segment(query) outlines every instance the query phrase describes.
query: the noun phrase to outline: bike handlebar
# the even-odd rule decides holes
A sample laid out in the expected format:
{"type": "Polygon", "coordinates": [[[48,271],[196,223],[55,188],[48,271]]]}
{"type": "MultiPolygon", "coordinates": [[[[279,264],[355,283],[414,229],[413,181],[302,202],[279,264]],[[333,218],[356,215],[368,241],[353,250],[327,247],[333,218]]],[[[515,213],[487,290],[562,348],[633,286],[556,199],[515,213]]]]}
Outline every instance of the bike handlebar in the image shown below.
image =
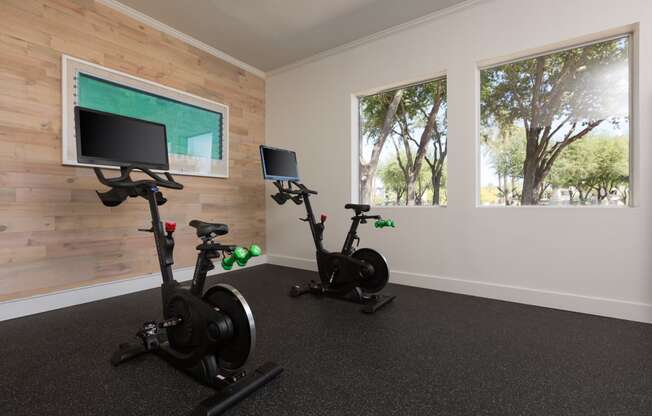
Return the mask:
{"type": "Polygon", "coordinates": [[[319,192],[312,190],[308,189],[305,185],[295,181],[288,181],[288,188],[283,187],[282,181],[275,181],[274,183],[280,192],[290,194],[296,195],[311,194],[317,195],[319,192]],[[292,189],[290,185],[294,185],[299,189],[292,189]]]}
{"type": "Polygon", "coordinates": [[[100,183],[113,188],[132,188],[144,185],[154,185],[166,188],[179,190],[183,189],[183,185],[175,181],[172,175],[168,172],[163,172],[167,179],[164,179],[147,168],[135,166],[130,166],[126,167],[121,167],[121,175],[114,178],[106,178],[101,169],[95,166],[94,171],[100,183]],[[139,170],[152,178],[153,180],[146,179],[133,181],[130,176],[130,175],[133,170],[139,170]]]}

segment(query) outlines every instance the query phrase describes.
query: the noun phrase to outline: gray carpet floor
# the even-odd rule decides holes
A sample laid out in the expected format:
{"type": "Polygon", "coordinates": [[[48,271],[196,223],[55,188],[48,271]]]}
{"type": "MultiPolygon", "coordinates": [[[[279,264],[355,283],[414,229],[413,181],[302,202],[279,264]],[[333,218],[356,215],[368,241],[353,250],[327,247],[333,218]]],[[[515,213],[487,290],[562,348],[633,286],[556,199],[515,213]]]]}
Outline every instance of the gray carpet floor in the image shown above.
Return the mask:
{"type": "MultiPolygon", "coordinates": [[[[226,413],[230,415],[431,415],[652,416],[652,325],[643,324],[390,284],[385,291],[397,295],[396,301],[374,315],[361,314],[358,305],[327,298],[319,299],[306,295],[297,299],[286,296],[291,283],[317,278],[316,273],[270,265],[263,265],[211,278],[213,282],[228,282],[240,290],[251,305],[256,319],[258,342],[251,368],[271,359],[285,367],[281,376],[226,413]]],[[[143,321],[159,318],[161,313],[159,290],[150,290],[0,323],[0,415],[185,415],[212,392],[157,358],[149,355],[115,368],[108,361],[117,344],[130,340],[143,321]]]]}

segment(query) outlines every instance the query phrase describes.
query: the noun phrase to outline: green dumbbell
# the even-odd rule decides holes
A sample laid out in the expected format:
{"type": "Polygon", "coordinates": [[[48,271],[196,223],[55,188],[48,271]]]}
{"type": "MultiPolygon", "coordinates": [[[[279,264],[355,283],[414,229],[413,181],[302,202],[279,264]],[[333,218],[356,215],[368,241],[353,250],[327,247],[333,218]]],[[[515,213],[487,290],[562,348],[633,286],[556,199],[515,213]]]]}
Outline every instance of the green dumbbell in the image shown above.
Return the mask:
{"type": "Polygon", "coordinates": [[[261,248],[257,244],[252,244],[249,249],[242,247],[236,247],[230,256],[224,257],[221,264],[224,270],[230,270],[236,262],[240,267],[245,266],[250,258],[260,256],[262,252],[261,248]]]}
{"type": "Polygon", "coordinates": [[[374,224],[375,228],[379,228],[390,227],[395,228],[395,223],[393,220],[389,219],[384,219],[386,220],[376,220],[374,224]]]}

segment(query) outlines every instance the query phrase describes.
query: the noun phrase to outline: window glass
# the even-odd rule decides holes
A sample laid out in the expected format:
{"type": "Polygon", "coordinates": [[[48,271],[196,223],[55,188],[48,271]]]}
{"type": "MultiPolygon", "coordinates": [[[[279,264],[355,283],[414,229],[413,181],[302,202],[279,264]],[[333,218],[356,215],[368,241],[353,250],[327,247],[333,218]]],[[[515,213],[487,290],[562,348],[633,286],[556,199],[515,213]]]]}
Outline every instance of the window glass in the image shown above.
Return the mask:
{"type": "Polygon", "coordinates": [[[447,173],[447,110],[446,77],[359,98],[360,125],[359,162],[359,188],[360,202],[375,205],[397,206],[414,205],[445,205],[447,201],[446,187],[447,173]]]}
{"type": "Polygon", "coordinates": [[[628,206],[630,199],[630,113],[630,36],[618,38],[481,69],[480,172],[480,205],[514,206],[531,205],[565,206],[578,205],[603,205],[628,206]]]}

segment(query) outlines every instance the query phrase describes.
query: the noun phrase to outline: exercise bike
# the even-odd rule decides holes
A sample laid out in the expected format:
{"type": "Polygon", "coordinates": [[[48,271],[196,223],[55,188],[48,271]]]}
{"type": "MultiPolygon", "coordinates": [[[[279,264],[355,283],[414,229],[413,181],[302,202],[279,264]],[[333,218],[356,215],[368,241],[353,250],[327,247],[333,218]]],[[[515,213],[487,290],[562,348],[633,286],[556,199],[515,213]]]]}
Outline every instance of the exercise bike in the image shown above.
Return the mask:
{"type": "Polygon", "coordinates": [[[272,180],[278,191],[271,198],[281,206],[291,199],[296,205],[305,205],[307,216],[299,219],[309,224],[316,250],[316,256],[320,282],[313,281],[293,286],[290,291],[290,296],[297,297],[307,293],[320,296],[325,296],[357,303],[363,305],[361,310],[366,313],[373,313],[394,300],[396,296],[377,293],[384,288],[389,279],[389,269],[386,259],[378,252],[369,248],[357,248],[360,241],[357,231],[359,225],[374,219],[375,228],[395,227],[394,221],[383,218],[379,215],[368,215],[371,206],[362,204],[346,204],[344,209],[350,209],[354,211],[350,228],[340,252],[328,252],[323,245],[323,235],[327,218],[323,213],[317,223],[311,204],[310,196],[319,194],[298,181],[298,172],[295,153],[290,151],[261,146],[261,154],[264,178],[268,180],[272,180]]]}
{"type": "Polygon", "coordinates": [[[190,222],[201,242],[197,247],[198,255],[192,282],[188,288],[174,280],[172,273],[175,223],[169,222],[161,223],[158,207],[167,201],[158,188],[166,188],[179,190],[184,187],[165,171],[166,179],[144,167],[128,166],[120,168],[121,176],[107,179],[99,168],[93,168],[100,182],[112,189],[103,193],[97,192],[102,204],[111,207],[119,205],[129,197],[142,197],[148,201],[152,220],[151,228],[139,230],[153,233],[163,282],[161,287],[163,306],[163,320],[146,322],[137,334],[137,342],[121,344],[110,361],[116,366],[145,353],[153,353],[189,374],[201,383],[217,390],[216,394],[200,403],[192,415],[212,416],[217,415],[246,397],[282,372],[282,368],[270,361],[249,374],[242,369],[254,350],[256,333],[252,311],[243,296],[232,285],[218,284],[203,292],[207,273],[214,268],[213,260],[222,256],[222,266],[226,269],[231,269],[235,263],[243,267],[250,258],[260,255],[260,248],[253,244],[249,249],[219,243],[213,239],[228,233],[227,224],[211,223],[194,220],[190,222]],[[151,178],[142,180],[132,180],[130,174],[134,171],[141,171],[151,178]]]}

